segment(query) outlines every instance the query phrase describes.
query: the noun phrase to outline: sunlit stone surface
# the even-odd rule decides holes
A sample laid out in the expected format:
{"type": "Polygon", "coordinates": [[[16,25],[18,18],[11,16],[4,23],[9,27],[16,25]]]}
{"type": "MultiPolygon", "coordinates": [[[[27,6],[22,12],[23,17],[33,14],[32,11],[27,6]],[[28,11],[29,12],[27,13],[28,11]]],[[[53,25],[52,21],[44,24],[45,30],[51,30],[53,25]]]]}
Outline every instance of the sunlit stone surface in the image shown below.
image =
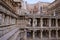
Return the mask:
{"type": "Polygon", "coordinates": [[[60,40],[60,0],[57,0],[52,3],[42,2],[38,2],[34,4],[29,4],[26,2],[22,0],[8,0],[10,1],[6,0],[0,0],[0,40],[60,40]]]}

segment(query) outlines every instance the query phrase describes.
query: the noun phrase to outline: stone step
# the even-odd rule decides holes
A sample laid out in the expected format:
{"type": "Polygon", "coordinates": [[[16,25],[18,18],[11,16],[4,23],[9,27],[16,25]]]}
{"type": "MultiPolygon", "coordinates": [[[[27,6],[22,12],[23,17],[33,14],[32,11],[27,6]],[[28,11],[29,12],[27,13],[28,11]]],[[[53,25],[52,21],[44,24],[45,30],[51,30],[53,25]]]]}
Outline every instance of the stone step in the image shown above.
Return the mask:
{"type": "Polygon", "coordinates": [[[12,30],[13,30],[17,27],[12,26],[14,27],[10,26],[12,27],[6,27],[0,28],[0,37],[1,37],[12,30]]]}
{"type": "Polygon", "coordinates": [[[17,40],[17,38],[19,35],[20,31],[17,31],[14,35],[9,38],[8,40],[17,40]]]}
{"type": "Polygon", "coordinates": [[[19,30],[19,28],[17,28],[13,30],[1,37],[0,40],[7,40],[19,30]]]}

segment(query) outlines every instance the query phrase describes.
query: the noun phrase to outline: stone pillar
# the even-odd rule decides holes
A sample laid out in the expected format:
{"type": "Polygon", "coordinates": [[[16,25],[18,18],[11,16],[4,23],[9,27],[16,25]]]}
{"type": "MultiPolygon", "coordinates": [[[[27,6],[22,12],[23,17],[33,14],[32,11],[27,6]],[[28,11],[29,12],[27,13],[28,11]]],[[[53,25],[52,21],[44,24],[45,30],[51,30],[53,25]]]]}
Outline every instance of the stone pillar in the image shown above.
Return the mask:
{"type": "Polygon", "coordinates": [[[49,30],[49,39],[51,39],[51,30],[49,30]]]}
{"type": "Polygon", "coordinates": [[[29,27],[31,25],[30,21],[31,23],[31,19],[29,19],[28,23],[29,27]]]}
{"type": "Polygon", "coordinates": [[[12,24],[15,24],[15,18],[12,18],[12,24]]]}
{"type": "Polygon", "coordinates": [[[9,16],[5,17],[7,18],[7,24],[9,24],[9,16]]]}
{"type": "Polygon", "coordinates": [[[8,17],[9,23],[7,24],[10,24],[10,17],[8,17]]]}
{"type": "Polygon", "coordinates": [[[51,17],[49,20],[49,27],[51,27],[51,17]]]}
{"type": "Polygon", "coordinates": [[[43,37],[42,33],[43,31],[42,29],[41,31],[41,40],[43,37]]]}
{"type": "Polygon", "coordinates": [[[10,24],[12,24],[12,19],[11,21],[12,18],[10,16],[10,24]]]}
{"type": "Polygon", "coordinates": [[[40,9],[40,1],[39,4],[39,15],[41,10],[40,9]]]}
{"type": "Polygon", "coordinates": [[[56,27],[58,27],[58,19],[56,19],[56,27]]]}
{"type": "Polygon", "coordinates": [[[56,31],[56,37],[58,40],[58,28],[56,31]]]}
{"type": "Polygon", "coordinates": [[[17,24],[17,20],[16,18],[15,24],[17,24]]]}
{"type": "Polygon", "coordinates": [[[3,14],[2,25],[4,25],[4,20],[5,22],[4,18],[5,20],[5,15],[3,14]]]}
{"type": "Polygon", "coordinates": [[[25,28],[24,32],[25,30],[25,34],[24,39],[27,40],[27,30],[25,28]]]}
{"type": "Polygon", "coordinates": [[[9,17],[9,25],[10,23],[10,15],[9,17]]]}
{"type": "MultiPolygon", "coordinates": [[[[35,18],[33,18],[33,28],[36,28],[35,27],[37,24],[37,22],[35,18]]],[[[35,30],[33,29],[33,40],[35,40],[35,30]]]]}
{"type": "Polygon", "coordinates": [[[37,24],[37,22],[35,18],[33,18],[33,26],[34,28],[37,24]]]}
{"type": "Polygon", "coordinates": [[[33,28],[35,26],[34,23],[34,18],[33,21],[33,28]]]}
{"type": "Polygon", "coordinates": [[[43,18],[41,18],[40,22],[41,20],[41,27],[43,27],[43,18]]]}
{"type": "Polygon", "coordinates": [[[11,23],[11,17],[9,17],[10,19],[10,25],[11,23]]]}
{"type": "Polygon", "coordinates": [[[14,24],[16,24],[16,18],[13,19],[15,20],[14,24]]]}
{"type": "MultiPolygon", "coordinates": [[[[49,20],[49,29],[51,26],[51,17],[49,20]]],[[[49,39],[51,39],[51,30],[49,30],[49,39]]]]}
{"type": "Polygon", "coordinates": [[[33,40],[35,40],[35,31],[33,31],[33,40]]]}
{"type": "MultiPolygon", "coordinates": [[[[40,22],[41,20],[41,29],[43,26],[43,18],[41,18],[40,22]]],[[[42,33],[43,31],[42,29],[41,31],[41,40],[43,37],[42,33]]]]}
{"type": "Polygon", "coordinates": [[[55,9],[54,11],[54,17],[56,14],[55,9]]]}
{"type": "Polygon", "coordinates": [[[7,16],[5,14],[5,25],[7,25],[7,16]]]}

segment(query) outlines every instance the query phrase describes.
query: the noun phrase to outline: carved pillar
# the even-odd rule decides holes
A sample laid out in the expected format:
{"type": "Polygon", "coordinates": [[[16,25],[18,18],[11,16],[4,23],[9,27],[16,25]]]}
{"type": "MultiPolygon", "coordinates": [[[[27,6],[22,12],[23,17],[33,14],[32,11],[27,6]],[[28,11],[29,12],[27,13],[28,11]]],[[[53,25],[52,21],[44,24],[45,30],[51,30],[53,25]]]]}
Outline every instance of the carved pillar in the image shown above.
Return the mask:
{"type": "Polygon", "coordinates": [[[9,17],[10,19],[10,25],[11,23],[11,17],[9,17]]]}
{"type": "Polygon", "coordinates": [[[41,27],[43,27],[43,18],[41,18],[41,27]]]}
{"type": "Polygon", "coordinates": [[[58,40],[58,28],[56,31],[56,37],[58,40]]]}
{"type": "Polygon", "coordinates": [[[24,39],[27,40],[27,30],[25,28],[24,32],[25,30],[25,34],[24,39]]]}
{"type": "Polygon", "coordinates": [[[49,20],[49,27],[51,27],[51,17],[49,20]]]}
{"type": "Polygon", "coordinates": [[[51,30],[49,30],[49,39],[51,39],[51,30]]]}
{"type": "Polygon", "coordinates": [[[32,19],[29,19],[28,24],[30,26],[31,26],[31,22],[30,24],[31,20],[32,19]]]}
{"type": "MultiPolygon", "coordinates": [[[[56,27],[58,28],[58,19],[56,19],[56,27]]],[[[58,29],[56,31],[56,37],[58,40],[58,29]]]]}
{"type": "Polygon", "coordinates": [[[2,24],[3,26],[4,24],[5,15],[3,13],[2,24]]]}
{"type": "Polygon", "coordinates": [[[7,21],[7,24],[9,24],[9,16],[6,17],[7,21]]]}
{"type": "Polygon", "coordinates": [[[56,11],[55,13],[56,9],[55,8],[54,12],[54,16],[56,15],[56,11]]]}
{"type": "Polygon", "coordinates": [[[33,40],[35,40],[35,31],[33,31],[33,40]]]}
{"type": "Polygon", "coordinates": [[[42,36],[43,30],[41,30],[41,39],[43,38],[43,34],[42,36]]]}
{"type": "MultiPolygon", "coordinates": [[[[49,39],[51,39],[51,30],[49,30],[49,39]]],[[[49,27],[51,27],[51,17],[49,20],[49,27]]]]}
{"type": "Polygon", "coordinates": [[[58,19],[56,19],[56,27],[58,27],[58,19]]]}
{"type": "Polygon", "coordinates": [[[37,25],[37,21],[34,17],[33,19],[33,27],[34,27],[37,25]]]}

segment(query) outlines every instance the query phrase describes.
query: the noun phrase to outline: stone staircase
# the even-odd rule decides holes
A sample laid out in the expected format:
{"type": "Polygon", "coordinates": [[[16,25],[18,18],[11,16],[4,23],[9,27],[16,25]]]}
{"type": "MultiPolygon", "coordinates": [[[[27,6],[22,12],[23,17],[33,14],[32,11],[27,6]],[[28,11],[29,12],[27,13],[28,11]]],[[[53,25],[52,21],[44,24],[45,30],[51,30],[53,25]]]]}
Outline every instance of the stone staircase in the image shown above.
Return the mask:
{"type": "Polygon", "coordinates": [[[16,26],[17,25],[12,26],[0,28],[0,40],[18,40],[16,39],[18,35],[20,32],[19,33],[19,28],[17,27],[16,26]]]}

